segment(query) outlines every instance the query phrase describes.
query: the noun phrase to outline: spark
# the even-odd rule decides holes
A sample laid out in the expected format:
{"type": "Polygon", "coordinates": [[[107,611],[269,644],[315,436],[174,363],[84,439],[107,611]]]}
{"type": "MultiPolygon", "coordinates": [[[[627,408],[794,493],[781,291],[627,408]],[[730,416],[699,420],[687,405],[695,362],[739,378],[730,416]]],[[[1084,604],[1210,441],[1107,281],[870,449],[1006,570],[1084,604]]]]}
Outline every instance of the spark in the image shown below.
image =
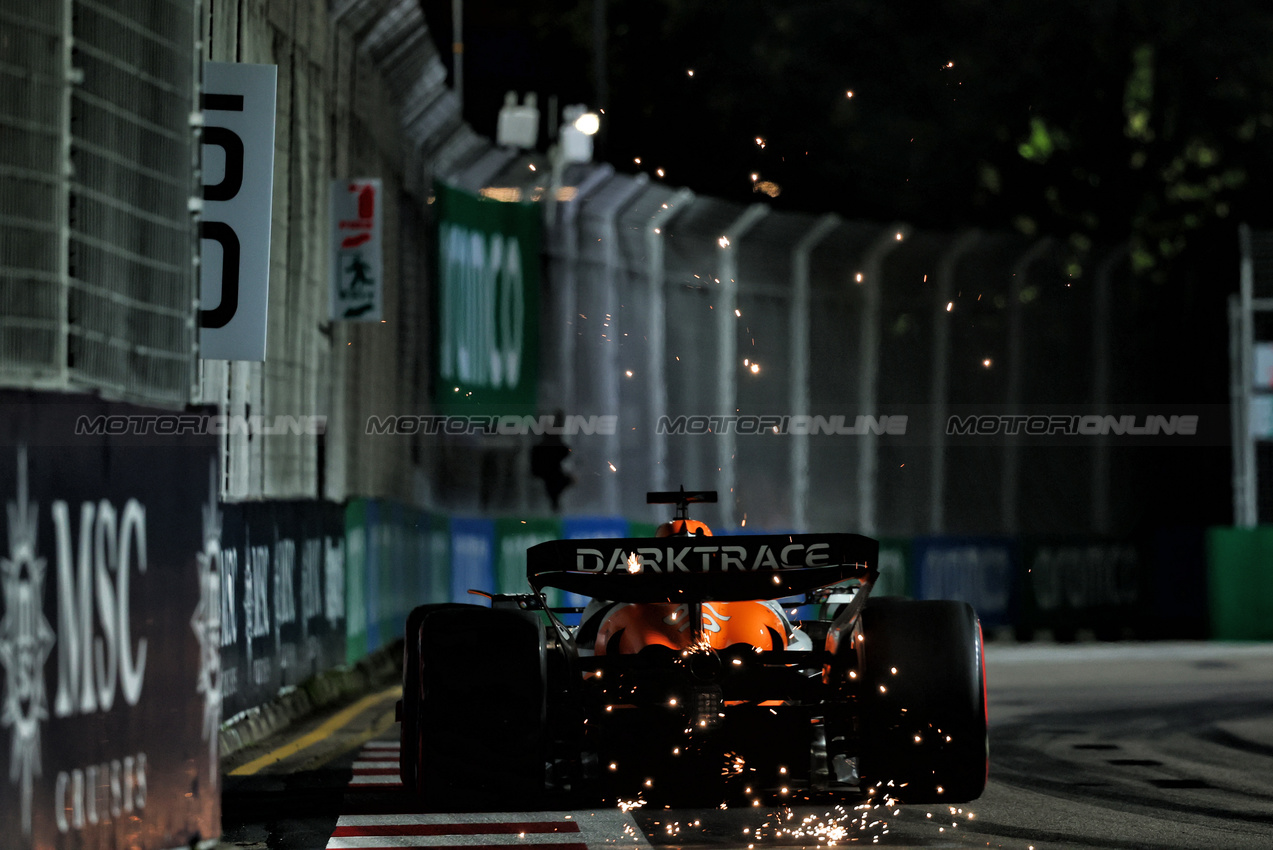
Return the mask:
{"type": "Polygon", "coordinates": [[[863,283],[863,274],[859,271],[855,276],[855,283],[863,283]]]}
{"type": "Polygon", "coordinates": [[[898,231],[895,235],[895,239],[900,242],[903,238],[903,233],[899,232],[898,231]]]}
{"type": "Polygon", "coordinates": [[[983,367],[988,368],[992,365],[992,360],[989,358],[985,358],[982,362],[983,367]]]}
{"type": "Polygon", "coordinates": [[[687,73],[689,77],[693,77],[695,73],[693,69],[689,69],[688,68],[687,73]]]}
{"type": "Polygon", "coordinates": [[[854,97],[854,93],[852,90],[848,90],[847,92],[846,90],[846,98],[850,98],[850,99],[854,97]]]}
{"type": "Polygon", "coordinates": [[[721,248],[727,248],[730,244],[729,240],[726,236],[722,236],[718,239],[718,243],[721,248]]]}
{"type": "Polygon", "coordinates": [[[535,171],[537,170],[535,164],[531,163],[529,166],[530,171],[535,171]]]}
{"type": "Polygon", "coordinates": [[[735,312],[736,317],[741,317],[741,313],[739,309],[736,308],[734,312],[735,312]]]}
{"type": "Polygon", "coordinates": [[[617,468],[615,466],[612,462],[607,462],[607,463],[609,467],[612,472],[617,472],[617,468]]]}
{"type": "Polygon", "coordinates": [[[661,178],[665,176],[665,170],[662,168],[660,168],[656,170],[657,176],[661,178]]]}
{"type": "Polygon", "coordinates": [[[630,553],[626,561],[627,571],[632,574],[636,574],[642,572],[642,565],[635,551],[630,553]]]}
{"type": "Polygon", "coordinates": [[[948,302],[948,304],[945,311],[949,312],[953,310],[953,300],[952,302],[948,302]]]}
{"type": "Polygon", "coordinates": [[[954,65],[953,61],[948,61],[945,67],[948,68],[952,68],[955,66],[954,65]]]}
{"type": "Polygon", "coordinates": [[[760,370],[760,366],[756,363],[751,363],[750,370],[753,374],[757,374],[760,370]]]}
{"type": "Polygon", "coordinates": [[[642,164],[641,163],[641,158],[639,157],[635,157],[634,159],[634,163],[638,165],[642,164]]]}
{"type": "Polygon", "coordinates": [[[625,373],[626,377],[630,378],[633,377],[633,371],[631,370],[626,370],[625,373]]]}
{"type": "Polygon", "coordinates": [[[761,137],[755,137],[755,142],[762,150],[766,145],[765,140],[761,137]]]}

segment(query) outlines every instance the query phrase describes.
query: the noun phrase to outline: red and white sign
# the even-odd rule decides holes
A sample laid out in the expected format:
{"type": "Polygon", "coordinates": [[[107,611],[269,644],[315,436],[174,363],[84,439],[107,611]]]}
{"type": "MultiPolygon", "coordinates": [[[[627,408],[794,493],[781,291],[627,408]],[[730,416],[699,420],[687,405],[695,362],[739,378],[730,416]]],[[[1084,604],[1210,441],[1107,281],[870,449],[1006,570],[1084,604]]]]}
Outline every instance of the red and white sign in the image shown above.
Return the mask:
{"type": "Polygon", "coordinates": [[[380,321],[382,317],[382,297],[383,269],[381,231],[382,185],[380,179],[334,180],[332,188],[333,257],[330,318],[334,321],[380,321]]]}

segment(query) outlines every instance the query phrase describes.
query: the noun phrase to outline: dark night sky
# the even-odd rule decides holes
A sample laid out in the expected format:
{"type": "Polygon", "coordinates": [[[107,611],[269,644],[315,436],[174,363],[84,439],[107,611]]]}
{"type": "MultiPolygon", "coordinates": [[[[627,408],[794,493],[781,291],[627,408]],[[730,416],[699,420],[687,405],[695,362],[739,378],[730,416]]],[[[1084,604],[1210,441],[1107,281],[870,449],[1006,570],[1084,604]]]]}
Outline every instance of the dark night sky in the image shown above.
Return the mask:
{"type": "MultiPolygon", "coordinates": [[[[1167,261],[1181,253],[1158,243],[1210,229],[1232,232],[1234,220],[1267,221],[1268,161],[1273,151],[1273,13],[1254,0],[1202,4],[1167,0],[1029,3],[964,0],[920,8],[856,0],[810,2],[627,0],[515,3],[508,0],[468,0],[465,5],[466,115],[477,130],[491,134],[504,90],[537,91],[542,108],[549,94],[606,108],[604,158],[627,170],[666,168],[666,181],[719,197],[753,201],[753,172],[782,186],[775,206],[945,228],[970,224],[1112,239],[1143,235],[1150,261],[1167,261]],[[593,15],[599,4],[606,8],[604,79],[609,102],[598,104],[593,15]]],[[[422,0],[430,25],[449,60],[450,0],[422,0]]]]}
{"type": "MultiPolygon", "coordinates": [[[[923,6],[864,0],[785,2],[777,0],[564,0],[548,3],[468,0],[465,4],[465,111],[475,130],[492,137],[505,90],[536,91],[543,110],[549,95],[606,109],[598,156],[625,172],[666,170],[665,182],[745,204],[759,200],[751,174],[781,187],[773,206],[944,230],[970,226],[1059,237],[1082,259],[1087,247],[1129,242],[1137,274],[1131,294],[1144,321],[1119,346],[1136,350],[1146,364],[1139,394],[1144,400],[1228,403],[1227,298],[1237,282],[1237,222],[1273,227],[1268,200],[1273,193],[1273,12],[1256,0],[1199,3],[1171,0],[1018,2],[957,0],[923,6]],[[594,14],[605,6],[604,66],[595,63],[594,14]]],[[[449,62],[451,0],[422,0],[428,22],[449,62]]],[[[1199,467],[1227,466],[1227,458],[1213,452],[1188,462],[1199,467]]],[[[1222,502],[1227,469],[1206,474],[1222,502]]]]}

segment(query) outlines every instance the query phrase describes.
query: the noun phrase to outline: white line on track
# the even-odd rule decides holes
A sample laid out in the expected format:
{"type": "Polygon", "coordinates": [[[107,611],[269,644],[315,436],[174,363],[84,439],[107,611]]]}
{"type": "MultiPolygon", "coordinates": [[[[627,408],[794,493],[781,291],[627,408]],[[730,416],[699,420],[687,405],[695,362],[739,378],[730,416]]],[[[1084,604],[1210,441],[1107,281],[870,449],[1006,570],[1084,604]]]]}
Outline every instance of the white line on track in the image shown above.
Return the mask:
{"type": "Polygon", "coordinates": [[[537,812],[344,815],[339,818],[334,834],[327,846],[328,850],[382,847],[405,848],[409,847],[430,848],[476,846],[554,845],[561,848],[588,848],[592,850],[620,847],[649,848],[649,844],[630,816],[617,810],[590,812],[537,812]]]}
{"type": "Polygon", "coordinates": [[[1273,657],[1273,643],[1169,642],[1139,643],[1131,642],[1085,644],[986,644],[986,660],[988,664],[1033,664],[1041,662],[1144,661],[1193,661],[1211,659],[1238,659],[1246,657],[1273,657]]]}
{"type": "Polygon", "coordinates": [[[590,846],[581,841],[564,840],[565,836],[553,834],[542,835],[530,834],[523,837],[516,835],[471,835],[429,836],[425,837],[408,835],[400,836],[370,836],[336,837],[329,839],[326,850],[360,850],[364,848],[429,848],[479,846],[485,847],[494,845],[517,846],[552,845],[559,848],[573,848],[584,850],[590,846]]]}

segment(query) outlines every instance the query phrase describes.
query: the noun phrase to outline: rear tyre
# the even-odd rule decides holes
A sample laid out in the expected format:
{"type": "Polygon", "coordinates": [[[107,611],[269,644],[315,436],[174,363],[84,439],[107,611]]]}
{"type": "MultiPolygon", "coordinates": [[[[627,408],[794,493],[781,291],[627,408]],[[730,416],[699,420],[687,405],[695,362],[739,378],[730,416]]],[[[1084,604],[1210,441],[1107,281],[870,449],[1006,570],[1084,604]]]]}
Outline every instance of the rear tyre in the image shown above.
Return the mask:
{"type": "Polygon", "coordinates": [[[403,695],[399,717],[401,734],[399,763],[401,780],[406,788],[416,788],[416,765],[419,746],[418,737],[418,719],[420,700],[420,629],[426,617],[440,610],[463,607],[455,602],[417,606],[408,614],[404,631],[403,668],[403,695]]]}
{"type": "Polygon", "coordinates": [[[984,669],[980,625],[971,606],[957,601],[869,600],[862,613],[863,642],[860,651],[862,673],[858,771],[864,791],[881,800],[886,795],[911,803],[961,803],[978,798],[984,789],[989,768],[984,669]]]}
{"type": "Polygon", "coordinates": [[[427,805],[452,807],[526,804],[543,796],[546,780],[546,654],[544,629],[536,617],[523,612],[464,605],[432,612],[423,620],[419,632],[420,684],[417,762],[418,788],[427,805]]]}

